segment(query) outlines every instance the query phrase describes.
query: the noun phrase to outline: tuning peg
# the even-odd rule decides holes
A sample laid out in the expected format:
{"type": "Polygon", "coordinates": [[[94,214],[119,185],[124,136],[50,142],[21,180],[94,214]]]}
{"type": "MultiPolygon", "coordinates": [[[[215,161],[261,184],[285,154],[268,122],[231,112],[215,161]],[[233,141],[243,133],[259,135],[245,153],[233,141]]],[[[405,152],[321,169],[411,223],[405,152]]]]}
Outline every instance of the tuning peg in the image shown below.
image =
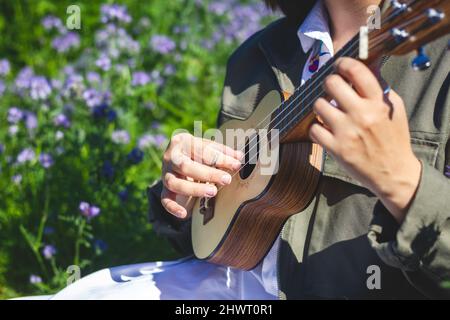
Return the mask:
{"type": "Polygon", "coordinates": [[[408,39],[408,38],[410,35],[406,30],[397,28],[393,28],[392,30],[391,28],[391,34],[394,38],[397,43],[401,43],[408,39]]]}
{"type": "Polygon", "coordinates": [[[439,23],[441,21],[445,18],[445,14],[442,11],[434,9],[435,8],[429,8],[427,11],[427,15],[430,22],[433,24],[439,23]]]}
{"type": "Polygon", "coordinates": [[[417,51],[417,56],[413,59],[412,64],[412,66],[413,70],[418,71],[423,71],[427,69],[431,66],[431,61],[429,57],[427,56],[423,47],[420,47],[417,51]]]}
{"type": "Polygon", "coordinates": [[[409,6],[405,3],[403,3],[397,0],[391,0],[390,4],[391,4],[392,7],[399,11],[405,11],[408,7],[409,6]]]}

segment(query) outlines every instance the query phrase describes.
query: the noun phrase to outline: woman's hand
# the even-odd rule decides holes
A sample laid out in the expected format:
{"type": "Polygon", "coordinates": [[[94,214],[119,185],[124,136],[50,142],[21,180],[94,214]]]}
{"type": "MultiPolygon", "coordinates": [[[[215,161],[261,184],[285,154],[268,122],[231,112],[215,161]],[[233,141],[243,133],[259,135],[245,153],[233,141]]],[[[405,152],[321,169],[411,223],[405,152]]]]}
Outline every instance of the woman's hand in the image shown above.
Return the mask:
{"type": "Polygon", "coordinates": [[[190,216],[194,202],[191,198],[198,197],[213,197],[217,194],[217,189],[216,185],[223,186],[231,183],[232,177],[230,173],[237,171],[241,166],[240,160],[243,155],[241,151],[236,151],[224,145],[208,140],[196,137],[186,133],[182,133],[172,137],[170,144],[164,154],[163,159],[162,180],[164,185],[161,197],[161,203],[167,211],[179,218],[186,218],[190,216]]]}
{"type": "Polygon", "coordinates": [[[412,151],[407,117],[404,104],[400,96],[391,90],[386,98],[376,77],[362,62],[349,58],[344,58],[337,61],[336,66],[337,74],[328,77],[324,83],[324,88],[329,97],[337,103],[338,107],[334,107],[326,100],[321,98],[314,104],[314,110],[324,124],[314,124],[310,130],[310,136],[313,141],[323,146],[347,172],[375,194],[399,222],[403,220],[409,205],[415,193],[419,183],[421,172],[421,164],[412,151]]]}

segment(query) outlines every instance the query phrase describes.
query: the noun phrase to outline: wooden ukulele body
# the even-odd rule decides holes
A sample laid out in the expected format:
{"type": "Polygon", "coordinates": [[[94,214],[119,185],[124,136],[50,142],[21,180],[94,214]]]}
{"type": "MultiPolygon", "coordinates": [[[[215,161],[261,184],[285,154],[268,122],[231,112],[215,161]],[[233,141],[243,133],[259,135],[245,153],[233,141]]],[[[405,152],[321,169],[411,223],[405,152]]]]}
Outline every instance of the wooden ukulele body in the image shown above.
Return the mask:
{"type": "MultiPolygon", "coordinates": [[[[209,211],[210,217],[205,217],[204,208],[206,199],[197,199],[193,209],[192,224],[192,237],[194,252],[198,259],[205,259],[211,262],[247,270],[254,268],[263,258],[271,247],[288,217],[301,211],[306,207],[314,196],[319,180],[323,156],[323,151],[321,147],[308,141],[293,142],[306,139],[307,133],[307,126],[299,126],[298,130],[280,143],[278,172],[272,175],[262,174],[261,161],[257,161],[249,177],[242,178],[240,174],[234,175],[231,184],[223,188],[219,188],[219,192],[210,204],[209,211]]],[[[281,101],[280,93],[274,91],[268,94],[261,102],[250,117],[246,121],[233,120],[226,122],[220,129],[225,138],[226,129],[234,129],[267,128],[270,121],[270,114],[274,107],[279,105],[281,101]]],[[[224,143],[235,148],[229,140],[224,143]]]]}

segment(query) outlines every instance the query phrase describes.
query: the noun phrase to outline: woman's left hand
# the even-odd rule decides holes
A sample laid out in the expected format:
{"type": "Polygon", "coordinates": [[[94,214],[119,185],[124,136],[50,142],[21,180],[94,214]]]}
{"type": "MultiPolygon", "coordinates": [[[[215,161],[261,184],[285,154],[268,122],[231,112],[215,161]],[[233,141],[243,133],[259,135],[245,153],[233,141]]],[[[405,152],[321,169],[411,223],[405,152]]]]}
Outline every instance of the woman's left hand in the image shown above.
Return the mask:
{"type": "Polygon", "coordinates": [[[323,124],[313,124],[310,130],[310,136],[313,141],[323,146],[344,169],[353,177],[374,193],[399,222],[403,220],[419,184],[421,173],[421,164],[412,151],[408,122],[403,101],[399,95],[392,90],[386,96],[376,77],[368,67],[355,59],[343,58],[336,62],[336,75],[329,76],[324,82],[324,88],[328,96],[336,102],[338,107],[333,106],[326,100],[321,98],[314,103],[314,111],[320,118],[323,124]]]}

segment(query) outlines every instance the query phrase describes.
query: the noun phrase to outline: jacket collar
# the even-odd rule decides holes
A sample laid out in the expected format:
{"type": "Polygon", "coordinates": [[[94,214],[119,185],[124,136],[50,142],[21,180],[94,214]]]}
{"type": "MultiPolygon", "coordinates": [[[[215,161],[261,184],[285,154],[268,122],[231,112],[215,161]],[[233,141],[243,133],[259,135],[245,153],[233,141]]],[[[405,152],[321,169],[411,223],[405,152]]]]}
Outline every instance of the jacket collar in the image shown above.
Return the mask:
{"type": "MultiPolygon", "coordinates": [[[[305,17],[298,21],[293,21],[287,18],[283,18],[273,23],[267,27],[266,34],[259,42],[259,46],[265,56],[277,79],[281,90],[292,94],[300,84],[300,76],[304,65],[309,55],[309,52],[305,53],[303,50],[298,37],[298,29],[305,19],[305,17]]],[[[383,1],[381,12],[384,12],[389,6],[389,1],[383,1]]]]}
{"type": "Polygon", "coordinates": [[[303,66],[308,56],[303,51],[298,38],[297,33],[299,26],[302,22],[295,22],[286,18],[282,18],[269,26],[264,37],[259,41],[259,46],[265,56],[277,79],[281,90],[289,93],[293,93],[296,87],[300,86],[300,77],[303,66]]]}

